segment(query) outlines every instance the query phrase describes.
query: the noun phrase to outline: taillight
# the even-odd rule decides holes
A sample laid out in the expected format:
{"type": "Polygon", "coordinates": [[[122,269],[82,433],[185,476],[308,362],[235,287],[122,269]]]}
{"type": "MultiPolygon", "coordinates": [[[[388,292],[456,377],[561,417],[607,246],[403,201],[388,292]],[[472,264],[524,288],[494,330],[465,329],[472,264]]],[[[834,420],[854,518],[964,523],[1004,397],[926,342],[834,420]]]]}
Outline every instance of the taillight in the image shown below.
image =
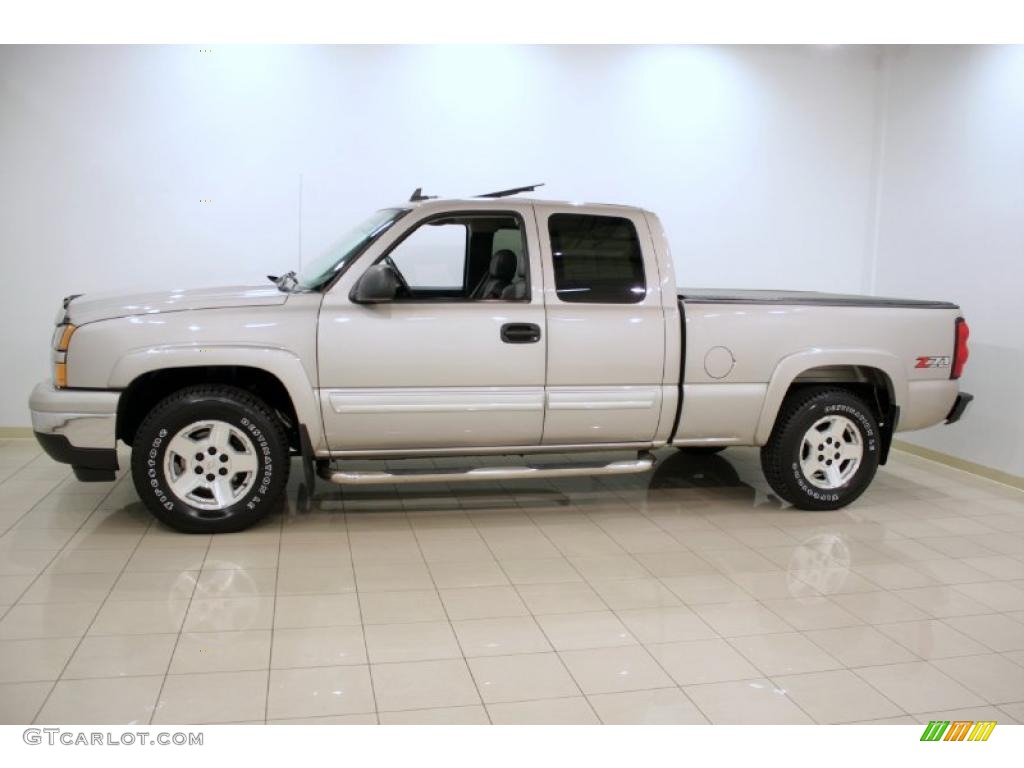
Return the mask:
{"type": "Polygon", "coordinates": [[[963,317],[957,317],[955,324],[955,343],[951,374],[950,379],[956,379],[960,378],[965,364],[969,357],[968,340],[970,331],[967,323],[963,317]]]}

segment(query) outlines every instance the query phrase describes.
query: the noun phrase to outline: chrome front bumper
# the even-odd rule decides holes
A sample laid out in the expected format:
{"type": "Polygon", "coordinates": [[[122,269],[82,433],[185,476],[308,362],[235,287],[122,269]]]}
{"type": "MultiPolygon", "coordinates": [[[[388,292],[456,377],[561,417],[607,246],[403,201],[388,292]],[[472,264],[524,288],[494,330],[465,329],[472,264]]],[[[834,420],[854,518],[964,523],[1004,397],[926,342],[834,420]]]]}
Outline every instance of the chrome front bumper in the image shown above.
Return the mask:
{"type": "Polygon", "coordinates": [[[117,468],[116,442],[115,429],[119,392],[91,390],[56,389],[51,382],[41,382],[34,388],[29,401],[32,426],[38,440],[46,452],[57,461],[72,465],[80,479],[108,479],[117,468]]]}

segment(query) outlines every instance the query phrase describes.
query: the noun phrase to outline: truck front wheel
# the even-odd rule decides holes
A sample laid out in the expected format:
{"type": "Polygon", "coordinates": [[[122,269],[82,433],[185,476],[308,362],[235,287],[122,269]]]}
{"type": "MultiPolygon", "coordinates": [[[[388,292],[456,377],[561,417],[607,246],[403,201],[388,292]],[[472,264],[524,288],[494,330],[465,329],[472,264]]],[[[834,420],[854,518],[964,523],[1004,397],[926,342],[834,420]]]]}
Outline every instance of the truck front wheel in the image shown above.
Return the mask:
{"type": "Polygon", "coordinates": [[[136,432],[131,462],[134,485],[146,506],[160,521],[184,533],[217,533],[243,530],[276,508],[281,503],[289,472],[289,451],[286,437],[278,419],[263,401],[244,390],[224,385],[187,387],[165,398],[153,408],[136,432]]]}
{"type": "Polygon", "coordinates": [[[832,387],[810,387],[796,390],[784,402],[769,440],[761,450],[762,469],[771,488],[783,499],[804,510],[833,510],[851,503],[867,489],[877,470],[880,446],[880,436],[876,419],[867,405],[849,390],[832,387]]]}

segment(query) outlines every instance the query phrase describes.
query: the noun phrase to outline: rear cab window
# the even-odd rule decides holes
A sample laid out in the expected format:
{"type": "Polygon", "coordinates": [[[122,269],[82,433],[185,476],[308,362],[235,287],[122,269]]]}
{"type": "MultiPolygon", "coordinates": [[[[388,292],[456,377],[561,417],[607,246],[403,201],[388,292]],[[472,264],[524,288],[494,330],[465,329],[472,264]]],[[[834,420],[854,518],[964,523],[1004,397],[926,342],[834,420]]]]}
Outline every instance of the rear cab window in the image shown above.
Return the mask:
{"type": "Polygon", "coordinates": [[[628,304],[642,302],[646,294],[646,284],[640,242],[633,222],[623,217],[558,213],[548,217],[548,228],[552,253],[556,293],[560,301],[574,303],[603,303],[628,304]]]}

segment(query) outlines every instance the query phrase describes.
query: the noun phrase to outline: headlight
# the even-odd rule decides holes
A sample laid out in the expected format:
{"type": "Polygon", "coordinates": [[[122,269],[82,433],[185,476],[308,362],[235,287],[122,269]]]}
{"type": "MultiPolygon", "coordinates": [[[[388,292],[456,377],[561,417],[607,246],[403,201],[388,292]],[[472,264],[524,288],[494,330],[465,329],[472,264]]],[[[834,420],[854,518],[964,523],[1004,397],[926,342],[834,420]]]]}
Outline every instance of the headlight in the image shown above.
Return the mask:
{"type": "Polygon", "coordinates": [[[65,388],[67,384],[67,372],[66,355],[72,336],[77,328],[72,324],[68,323],[56,326],[52,341],[52,345],[55,352],[54,358],[54,383],[57,388],[65,388]]]}

